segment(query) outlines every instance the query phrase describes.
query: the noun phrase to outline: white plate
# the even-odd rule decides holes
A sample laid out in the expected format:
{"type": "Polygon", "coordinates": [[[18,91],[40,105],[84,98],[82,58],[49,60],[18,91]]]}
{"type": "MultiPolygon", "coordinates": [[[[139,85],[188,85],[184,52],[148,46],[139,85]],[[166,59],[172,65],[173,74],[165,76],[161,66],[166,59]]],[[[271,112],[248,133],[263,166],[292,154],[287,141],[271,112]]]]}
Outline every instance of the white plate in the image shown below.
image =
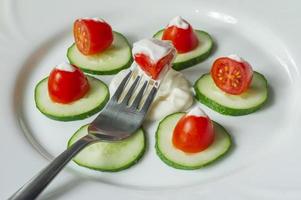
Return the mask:
{"type": "MultiPolygon", "coordinates": [[[[48,74],[52,67],[66,59],[66,50],[72,41],[72,23],[77,17],[94,16],[104,17],[114,29],[123,33],[132,42],[145,37],[151,37],[155,32],[164,27],[173,16],[181,15],[192,23],[194,27],[208,31],[214,38],[217,47],[213,55],[204,62],[183,72],[192,83],[203,73],[208,71],[213,60],[218,56],[237,53],[249,61],[255,69],[265,75],[269,83],[270,95],[268,103],[260,111],[246,116],[236,117],[224,116],[202,106],[211,117],[226,127],[234,139],[235,147],[227,157],[214,165],[196,171],[182,171],[168,167],[156,156],[154,148],[154,132],[156,125],[147,125],[149,144],[147,152],[139,163],[130,169],[116,173],[102,173],[81,168],[72,163],[61,173],[39,199],[85,199],[93,197],[116,199],[217,199],[301,199],[300,159],[301,153],[299,149],[300,138],[299,127],[301,112],[299,89],[301,85],[300,78],[300,39],[301,31],[299,27],[301,15],[299,11],[301,4],[298,0],[288,2],[278,3],[272,0],[263,2],[215,1],[161,1],[157,0],[147,1],[85,1],[80,2],[56,0],[48,1],[29,0],[25,1],[0,1],[0,39],[1,77],[0,154],[1,158],[0,199],[5,199],[37,172],[53,157],[57,155],[66,148],[66,142],[78,127],[91,121],[95,116],[82,121],[70,122],[59,122],[48,119],[35,109],[33,96],[34,85],[41,79],[48,74]]],[[[99,76],[102,80],[109,81],[111,76],[99,76]]]]}

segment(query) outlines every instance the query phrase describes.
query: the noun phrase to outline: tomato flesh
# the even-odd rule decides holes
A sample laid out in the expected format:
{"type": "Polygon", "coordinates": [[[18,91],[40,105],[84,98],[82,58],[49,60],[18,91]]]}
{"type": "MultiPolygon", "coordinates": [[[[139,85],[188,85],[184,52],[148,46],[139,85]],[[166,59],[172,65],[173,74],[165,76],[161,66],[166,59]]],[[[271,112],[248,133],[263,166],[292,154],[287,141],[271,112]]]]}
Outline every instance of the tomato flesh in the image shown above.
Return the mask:
{"type": "Polygon", "coordinates": [[[174,56],[172,52],[171,52],[156,62],[152,60],[149,56],[142,53],[138,53],[134,55],[134,59],[135,61],[146,74],[152,77],[152,79],[156,80],[159,77],[160,73],[165,66],[170,64],[174,56]]]}
{"type": "Polygon", "coordinates": [[[176,26],[171,26],[166,28],[163,33],[162,39],[165,40],[170,40],[173,44],[177,50],[178,53],[185,53],[190,51],[196,48],[197,47],[199,42],[195,32],[194,31],[191,25],[189,23],[189,27],[186,29],[179,28],[176,26]]]}
{"type": "Polygon", "coordinates": [[[226,57],[222,57],[215,60],[211,69],[211,75],[217,87],[218,87],[223,91],[225,92],[233,95],[237,95],[241,94],[246,91],[249,87],[251,83],[253,75],[253,71],[252,68],[249,63],[245,62],[239,62],[230,58],[226,57]]]}
{"type": "Polygon", "coordinates": [[[175,147],[187,153],[196,153],[204,150],[209,147],[212,143],[214,139],[214,130],[212,121],[207,117],[200,116],[187,116],[185,115],[180,119],[175,128],[173,132],[172,142],[175,147]]]}
{"type": "Polygon", "coordinates": [[[55,68],[52,70],[48,79],[48,92],[50,97],[53,102],[67,104],[77,100],[81,98],[88,92],[90,87],[87,78],[79,68],[75,67],[75,71],[72,72],[60,70],[55,68]]]}
{"type": "Polygon", "coordinates": [[[91,55],[99,53],[103,51],[109,47],[112,44],[113,40],[113,34],[111,26],[107,23],[101,20],[89,19],[79,19],[74,22],[73,32],[76,46],[81,53],[85,55],[91,55]]]}

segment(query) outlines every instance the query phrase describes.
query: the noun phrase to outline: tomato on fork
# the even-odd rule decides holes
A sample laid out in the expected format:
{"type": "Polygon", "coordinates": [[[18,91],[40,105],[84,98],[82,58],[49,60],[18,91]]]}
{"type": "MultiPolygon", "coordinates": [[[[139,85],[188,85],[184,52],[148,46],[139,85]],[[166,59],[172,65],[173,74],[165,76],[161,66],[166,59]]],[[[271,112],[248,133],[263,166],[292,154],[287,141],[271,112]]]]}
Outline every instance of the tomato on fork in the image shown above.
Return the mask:
{"type": "Polygon", "coordinates": [[[164,66],[169,65],[172,60],[174,56],[172,53],[168,54],[155,63],[149,56],[142,53],[139,53],[134,55],[134,59],[135,61],[146,74],[152,77],[152,79],[156,80],[159,76],[160,73],[164,67],[164,66]]]}

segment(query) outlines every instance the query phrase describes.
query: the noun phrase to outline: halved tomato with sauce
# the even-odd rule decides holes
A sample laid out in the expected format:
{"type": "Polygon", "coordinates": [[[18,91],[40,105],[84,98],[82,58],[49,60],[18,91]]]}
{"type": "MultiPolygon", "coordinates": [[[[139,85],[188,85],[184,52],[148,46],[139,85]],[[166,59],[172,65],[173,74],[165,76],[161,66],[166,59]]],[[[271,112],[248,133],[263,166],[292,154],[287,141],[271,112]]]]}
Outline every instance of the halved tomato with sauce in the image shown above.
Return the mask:
{"type": "Polygon", "coordinates": [[[55,68],[52,70],[48,79],[48,92],[50,97],[52,101],[65,104],[70,103],[83,97],[89,90],[89,84],[87,78],[80,69],[74,66],[73,65],[74,70],[72,71],[68,71],[62,70],[55,68]]]}
{"type": "Polygon", "coordinates": [[[85,55],[91,55],[99,53],[103,51],[109,47],[112,44],[113,40],[113,34],[112,29],[110,25],[104,21],[100,19],[92,19],[87,18],[89,19],[79,19],[74,22],[73,32],[76,46],[81,53],[85,55]]]}
{"type": "Polygon", "coordinates": [[[199,42],[197,36],[192,27],[189,23],[185,21],[188,25],[188,28],[186,29],[180,28],[176,26],[170,26],[165,29],[163,33],[162,40],[170,40],[173,44],[177,50],[178,53],[185,53],[190,51],[196,48],[197,47],[199,42]]]}
{"type": "Polygon", "coordinates": [[[212,66],[211,71],[211,75],[217,87],[221,89],[223,91],[230,94],[234,95],[238,95],[246,91],[249,87],[251,83],[253,75],[253,71],[252,68],[249,63],[248,63],[244,61],[240,62],[236,60],[226,57],[222,57],[215,60],[215,61],[212,66]]]}
{"type": "Polygon", "coordinates": [[[180,119],[175,128],[173,132],[172,142],[175,147],[187,153],[196,153],[206,149],[207,148],[211,145],[214,139],[214,130],[212,121],[207,117],[201,116],[185,115],[180,119]]]}

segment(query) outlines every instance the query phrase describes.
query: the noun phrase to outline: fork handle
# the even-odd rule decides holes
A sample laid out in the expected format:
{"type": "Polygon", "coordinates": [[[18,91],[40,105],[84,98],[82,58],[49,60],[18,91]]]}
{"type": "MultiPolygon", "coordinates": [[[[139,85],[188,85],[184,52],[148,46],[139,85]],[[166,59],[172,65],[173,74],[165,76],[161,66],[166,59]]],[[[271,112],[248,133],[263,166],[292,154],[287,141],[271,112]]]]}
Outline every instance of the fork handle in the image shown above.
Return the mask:
{"type": "Polygon", "coordinates": [[[99,140],[95,137],[91,135],[86,135],[86,136],[82,138],[79,140],[53,160],[48,166],[41,171],[27,183],[23,186],[15,193],[8,199],[11,200],[27,200],[31,199],[32,200],[38,197],[38,196],[47,186],[69,161],[86,146],[95,142],[99,140]]]}

